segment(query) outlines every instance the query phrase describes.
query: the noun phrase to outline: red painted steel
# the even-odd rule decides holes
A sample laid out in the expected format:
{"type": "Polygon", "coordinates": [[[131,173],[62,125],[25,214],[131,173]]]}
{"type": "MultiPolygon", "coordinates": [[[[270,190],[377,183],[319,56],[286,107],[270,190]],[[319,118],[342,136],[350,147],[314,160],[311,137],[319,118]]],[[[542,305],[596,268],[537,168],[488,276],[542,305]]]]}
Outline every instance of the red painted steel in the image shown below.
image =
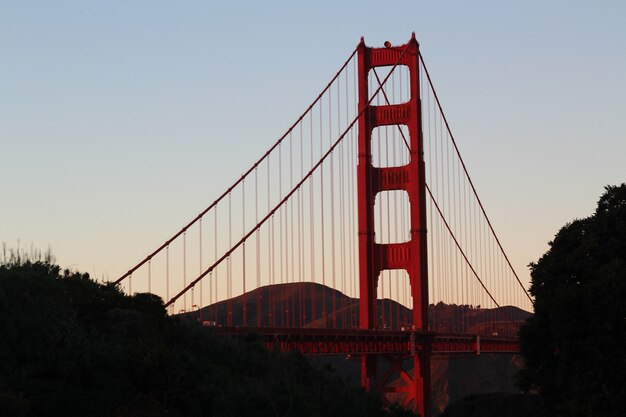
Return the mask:
{"type": "MultiPolygon", "coordinates": [[[[384,48],[368,48],[362,39],[357,49],[358,57],[358,87],[360,116],[358,123],[358,163],[357,167],[358,203],[360,310],[360,328],[366,330],[376,329],[376,299],[379,275],[385,269],[404,269],[408,272],[413,302],[413,316],[412,329],[421,334],[428,330],[428,279],[426,225],[425,169],[421,120],[419,81],[419,47],[414,34],[407,44],[393,48],[388,42],[384,48]],[[410,205],[410,240],[402,243],[377,244],[375,240],[374,217],[374,200],[379,191],[402,190],[407,192],[410,205]],[[368,77],[371,70],[378,67],[400,65],[408,67],[410,84],[410,96],[407,103],[372,106],[368,88],[368,77]],[[386,125],[406,125],[409,135],[409,163],[402,167],[372,167],[372,132],[374,128],[386,125]]],[[[402,352],[413,359],[415,372],[412,378],[405,372],[400,373],[407,384],[400,390],[407,393],[405,398],[413,401],[413,408],[422,416],[430,416],[430,338],[421,338],[416,343],[417,347],[402,352]]],[[[384,393],[399,392],[398,386],[389,386],[388,375],[377,378],[377,362],[375,356],[363,355],[362,360],[362,384],[367,389],[377,388],[384,393]]],[[[402,361],[395,358],[390,362],[391,368],[401,367],[402,361]]]]}
{"type": "Polygon", "coordinates": [[[427,333],[411,331],[388,331],[353,329],[349,330],[302,328],[280,328],[260,327],[256,328],[238,327],[215,327],[214,332],[236,338],[245,338],[251,335],[257,335],[264,346],[269,349],[277,349],[284,352],[296,351],[306,355],[383,355],[395,362],[397,358],[406,358],[420,351],[426,345],[430,345],[432,354],[437,355],[465,353],[469,354],[492,353],[519,353],[519,343],[517,339],[496,338],[488,338],[471,335],[448,335],[427,333]]]}

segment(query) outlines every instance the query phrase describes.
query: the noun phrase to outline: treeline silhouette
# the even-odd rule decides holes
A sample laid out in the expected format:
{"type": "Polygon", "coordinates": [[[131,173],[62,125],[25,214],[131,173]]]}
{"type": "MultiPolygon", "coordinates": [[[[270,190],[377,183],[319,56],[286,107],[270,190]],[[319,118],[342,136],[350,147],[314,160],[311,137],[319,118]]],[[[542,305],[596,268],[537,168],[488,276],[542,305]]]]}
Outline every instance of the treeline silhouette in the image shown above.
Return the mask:
{"type": "Polygon", "coordinates": [[[86,274],[61,269],[49,259],[28,259],[18,256],[6,257],[0,264],[0,414],[4,416],[117,416],[121,417],[142,416],[386,416],[413,415],[401,409],[385,409],[379,399],[347,384],[329,368],[317,369],[298,353],[284,354],[265,350],[253,335],[244,340],[226,340],[214,336],[211,331],[195,322],[168,316],[161,299],[153,294],[124,295],[116,285],[97,283],[86,274]]]}
{"type": "Polygon", "coordinates": [[[626,415],[626,293],[626,184],[606,186],[593,214],[585,218],[575,220],[563,226],[549,244],[549,250],[536,262],[530,264],[532,281],[530,292],[535,298],[535,313],[520,330],[521,349],[526,365],[520,376],[521,387],[542,394],[547,416],[586,417],[590,416],[621,417],[626,415]]]}

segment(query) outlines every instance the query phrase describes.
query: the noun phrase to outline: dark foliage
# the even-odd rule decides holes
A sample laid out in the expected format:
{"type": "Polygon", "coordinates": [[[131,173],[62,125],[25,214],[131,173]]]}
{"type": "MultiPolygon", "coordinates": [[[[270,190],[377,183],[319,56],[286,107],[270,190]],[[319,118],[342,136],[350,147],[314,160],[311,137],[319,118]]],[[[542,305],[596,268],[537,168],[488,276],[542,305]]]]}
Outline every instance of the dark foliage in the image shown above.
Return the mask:
{"type": "Polygon", "coordinates": [[[520,385],[527,390],[535,389],[543,395],[548,416],[626,416],[626,285],[626,184],[608,187],[600,199],[596,211],[592,216],[569,223],[558,232],[547,253],[531,266],[532,285],[531,292],[535,297],[535,314],[520,331],[525,367],[520,376],[520,385]]]}
{"type": "Polygon", "coordinates": [[[493,393],[491,394],[471,395],[447,407],[440,417],[530,417],[539,415],[542,408],[541,399],[538,395],[522,394],[500,393],[493,393]]]}
{"type": "Polygon", "coordinates": [[[329,369],[316,369],[301,355],[265,351],[253,335],[241,341],[223,340],[196,323],[167,316],[161,299],[150,294],[123,295],[115,285],[95,283],[85,274],[64,271],[46,261],[20,261],[0,264],[0,414],[10,416],[117,416],[121,417],[196,416],[354,416],[408,415],[402,410],[384,410],[379,400],[346,384],[329,369]]]}

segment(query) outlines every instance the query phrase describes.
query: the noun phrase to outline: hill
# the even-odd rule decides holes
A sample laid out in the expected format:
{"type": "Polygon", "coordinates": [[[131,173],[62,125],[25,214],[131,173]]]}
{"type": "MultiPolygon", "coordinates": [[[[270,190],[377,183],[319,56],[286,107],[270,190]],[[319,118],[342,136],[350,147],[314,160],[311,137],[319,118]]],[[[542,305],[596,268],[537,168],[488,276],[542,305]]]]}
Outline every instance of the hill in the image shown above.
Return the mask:
{"type": "MultiPolygon", "coordinates": [[[[212,325],[223,326],[274,327],[359,328],[359,300],[347,296],[339,291],[317,283],[289,283],[261,287],[242,295],[207,306],[195,312],[186,314],[212,325]]],[[[494,309],[485,309],[475,306],[438,303],[429,305],[429,326],[431,331],[445,333],[461,333],[487,335],[498,335],[506,337],[515,337],[520,326],[531,314],[513,306],[507,306],[494,309]]],[[[411,328],[411,310],[391,299],[378,299],[377,304],[378,327],[384,329],[411,328]]]]}

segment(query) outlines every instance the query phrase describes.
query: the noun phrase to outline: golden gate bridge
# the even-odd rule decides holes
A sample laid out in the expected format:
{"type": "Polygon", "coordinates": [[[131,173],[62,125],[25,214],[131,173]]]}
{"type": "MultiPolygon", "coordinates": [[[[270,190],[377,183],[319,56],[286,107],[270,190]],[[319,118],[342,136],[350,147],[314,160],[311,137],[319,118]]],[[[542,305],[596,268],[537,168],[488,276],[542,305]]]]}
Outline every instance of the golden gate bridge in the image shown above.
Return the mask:
{"type": "Polygon", "coordinates": [[[361,357],[362,385],[425,416],[430,415],[430,359],[432,355],[477,352],[518,352],[517,330],[532,308],[532,300],[516,273],[495,232],[463,160],[413,34],[408,43],[399,46],[367,47],[363,39],[306,110],[241,177],[198,215],[116,281],[127,293],[150,292],[161,295],[170,314],[194,312],[199,320],[228,337],[256,332],[268,347],[308,354],[341,354],[361,357]]]}

